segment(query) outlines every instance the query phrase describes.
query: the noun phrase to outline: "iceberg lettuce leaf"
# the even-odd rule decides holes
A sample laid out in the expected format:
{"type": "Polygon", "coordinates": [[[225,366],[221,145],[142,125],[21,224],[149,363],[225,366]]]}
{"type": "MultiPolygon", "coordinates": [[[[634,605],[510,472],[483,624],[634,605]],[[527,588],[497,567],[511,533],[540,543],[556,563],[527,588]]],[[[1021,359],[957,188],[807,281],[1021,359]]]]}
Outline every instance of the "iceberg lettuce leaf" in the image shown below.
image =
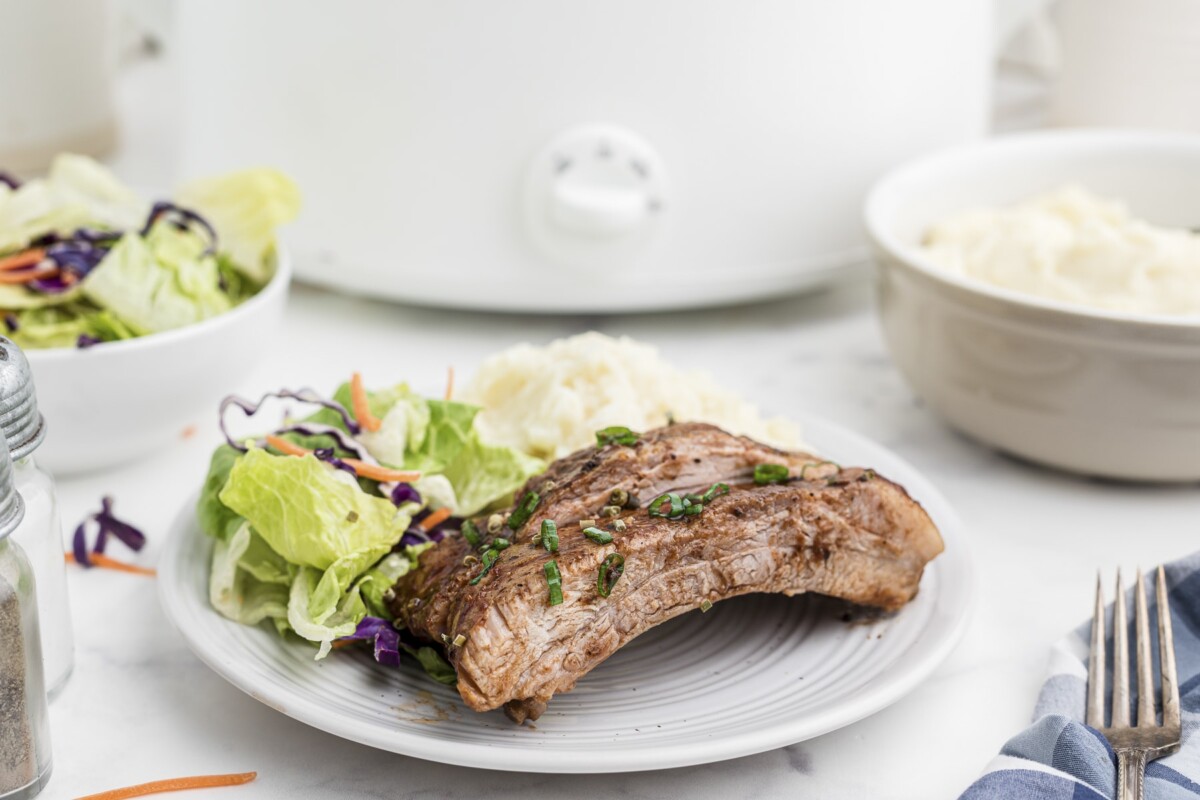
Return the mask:
{"type": "Polygon", "coordinates": [[[218,539],[229,540],[245,520],[221,501],[219,497],[221,491],[227,483],[234,464],[241,456],[240,452],[224,443],[214,451],[210,461],[210,465],[197,504],[197,516],[200,527],[203,532],[218,539]]]}
{"type": "Polygon", "coordinates": [[[248,524],[242,524],[227,541],[219,540],[214,543],[210,574],[209,597],[211,605],[226,618],[245,624],[254,625],[266,619],[286,622],[290,581],[263,581],[257,578],[251,570],[246,568],[245,561],[254,561],[255,555],[247,556],[253,545],[253,534],[248,524]]]}
{"type": "Polygon", "coordinates": [[[455,488],[457,503],[456,513],[461,516],[471,516],[498,502],[506,502],[525,482],[528,478],[545,470],[545,463],[514,448],[483,444],[476,434],[443,473],[455,488]]]}
{"type": "Polygon", "coordinates": [[[82,283],[83,292],[90,301],[110,311],[139,335],[187,326],[232,309],[232,301],[221,289],[216,257],[204,253],[205,244],[201,238],[168,224],[157,224],[146,237],[126,233],[82,283]]]}
{"type": "Polygon", "coordinates": [[[81,227],[120,230],[136,229],[143,223],[150,206],[116,178],[107,168],[90,158],[65,153],[54,160],[46,177],[26,182],[16,189],[0,185],[0,253],[21,249],[48,233],[67,235],[81,227]]]}
{"type": "Polygon", "coordinates": [[[234,462],[218,499],[234,513],[246,519],[268,548],[289,564],[300,568],[289,593],[288,621],[293,630],[312,641],[324,642],[326,633],[336,638],[348,623],[350,631],[365,612],[361,599],[349,601],[349,595],[359,596],[353,582],[385,556],[400,539],[409,524],[415,507],[411,504],[397,509],[389,500],[365,493],[352,477],[312,457],[274,456],[261,449],[252,449],[234,462]],[[357,610],[363,611],[357,618],[350,619],[357,610]]]}
{"type": "Polygon", "coordinates": [[[218,233],[220,250],[228,255],[232,265],[254,282],[264,285],[273,274],[276,228],[299,215],[301,200],[299,189],[291,179],[275,169],[255,168],[192,181],[179,188],[175,198],[180,205],[197,211],[211,223],[218,233]]]}

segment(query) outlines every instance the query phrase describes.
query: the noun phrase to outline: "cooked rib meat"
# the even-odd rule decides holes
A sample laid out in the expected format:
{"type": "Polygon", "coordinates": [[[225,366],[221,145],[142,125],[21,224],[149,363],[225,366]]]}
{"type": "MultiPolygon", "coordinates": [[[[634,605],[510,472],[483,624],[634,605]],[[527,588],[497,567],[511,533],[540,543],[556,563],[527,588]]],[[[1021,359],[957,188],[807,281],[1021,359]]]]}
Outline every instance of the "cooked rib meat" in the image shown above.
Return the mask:
{"type": "Polygon", "coordinates": [[[609,505],[614,490],[622,490],[629,495],[628,507],[644,505],[665,492],[702,492],[716,482],[732,483],[749,480],[756,464],[787,464],[793,474],[817,479],[837,471],[837,466],[812,454],[785,452],[705,423],[677,423],[643,434],[635,446],[610,445],[583,449],[556,461],[544,473],[529,480],[517,499],[529,491],[537,492],[541,499],[534,522],[524,527],[532,535],[541,519],[551,518],[560,524],[586,518],[597,518],[604,506],[609,505]]]}
{"type": "MultiPolygon", "coordinates": [[[[838,466],[808,453],[788,453],[704,423],[678,423],[644,433],[635,446],[611,445],[581,449],[552,463],[545,472],[530,479],[516,495],[518,501],[532,490],[541,499],[531,520],[507,537],[516,542],[528,542],[545,518],[565,527],[584,519],[606,520],[600,514],[618,489],[628,494],[627,507],[644,506],[665,492],[701,492],[717,482],[732,483],[750,481],[755,465],[766,463],[787,464],[792,474],[822,479],[838,471],[838,466]]],[[[421,559],[421,577],[428,590],[416,594],[397,591],[404,598],[418,597],[422,606],[419,629],[427,631],[436,642],[447,628],[446,617],[453,609],[454,591],[433,591],[456,567],[454,563],[445,563],[431,554],[421,559]]],[[[486,520],[477,520],[479,529],[486,530],[486,520]]]]}
{"type": "MultiPolygon", "coordinates": [[[[942,541],[928,514],[899,487],[865,470],[821,466],[822,478],[794,479],[784,485],[756,486],[746,480],[757,462],[791,463],[795,477],[812,456],[785,454],[704,425],[664,428],[646,435],[637,447],[589,449],[561,460],[530,486],[535,489],[555,481],[517,543],[502,551],[488,574],[474,586],[468,583],[481,569],[463,538],[449,537],[423,555],[419,568],[397,582],[392,608],[414,634],[437,642],[462,644],[447,647],[463,699],[480,712],[503,706],[514,720],[536,719],[554,694],[570,690],[581,677],[642,631],[709,601],[755,592],[820,593],[887,610],[898,609],[914,597],[925,565],[942,550],[942,541]],[[621,486],[637,487],[643,507],[623,510],[617,518],[625,524],[609,545],[598,545],[583,536],[577,520],[596,516],[597,502],[605,503],[615,480],[621,486]],[[703,489],[717,480],[734,484],[730,493],[710,501],[700,515],[672,520],[648,515],[644,504],[664,491],[703,489]],[[600,563],[613,551],[624,555],[624,572],[607,599],[597,592],[600,563]],[[529,540],[543,518],[559,522],[559,551],[553,555],[529,540]],[[542,566],[553,557],[562,576],[563,604],[551,606],[542,566]]],[[[611,529],[614,519],[596,521],[611,529]]]]}

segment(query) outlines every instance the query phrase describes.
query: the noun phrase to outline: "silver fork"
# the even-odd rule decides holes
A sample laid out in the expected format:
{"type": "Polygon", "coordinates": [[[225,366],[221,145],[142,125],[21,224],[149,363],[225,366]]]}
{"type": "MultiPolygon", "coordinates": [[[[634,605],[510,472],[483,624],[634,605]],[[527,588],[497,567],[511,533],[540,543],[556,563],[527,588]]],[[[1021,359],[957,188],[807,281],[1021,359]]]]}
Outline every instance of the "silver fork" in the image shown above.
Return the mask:
{"type": "Polygon", "coordinates": [[[1136,583],[1135,606],[1138,706],[1136,727],[1130,724],[1130,699],[1126,604],[1119,570],[1117,576],[1113,626],[1114,640],[1112,714],[1111,725],[1105,726],[1106,666],[1105,602],[1099,577],[1088,670],[1087,724],[1103,733],[1118,757],[1117,800],[1142,800],[1144,796],[1144,776],[1147,763],[1177,751],[1181,742],[1180,702],[1165,574],[1160,565],[1156,577],[1160,665],[1163,714],[1159,725],[1155,706],[1154,677],[1152,673],[1151,643],[1143,577],[1139,569],[1136,583]]]}

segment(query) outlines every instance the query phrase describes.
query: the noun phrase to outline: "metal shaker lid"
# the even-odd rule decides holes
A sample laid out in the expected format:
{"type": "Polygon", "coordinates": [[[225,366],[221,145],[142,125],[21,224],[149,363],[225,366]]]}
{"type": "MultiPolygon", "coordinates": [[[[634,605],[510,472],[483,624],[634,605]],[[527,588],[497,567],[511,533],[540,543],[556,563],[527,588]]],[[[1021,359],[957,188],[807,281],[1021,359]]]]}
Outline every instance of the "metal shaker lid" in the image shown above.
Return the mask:
{"type": "Polygon", "coordinates": [[[7,447],[14,461],[29,455],[40,445],[45,436],[45,422],[38,409],[32,371],[24,353],[8,338],[0,336],[0,427],[7,442],[7,447]]]}
{"type": "Polygon", "coordinates": [[[7,450],[0,448],[0,541],[6,538],[20,525],[25,513],[25,506],[22,498],[15,486],[14,470],[12,458],[7,450]]]}

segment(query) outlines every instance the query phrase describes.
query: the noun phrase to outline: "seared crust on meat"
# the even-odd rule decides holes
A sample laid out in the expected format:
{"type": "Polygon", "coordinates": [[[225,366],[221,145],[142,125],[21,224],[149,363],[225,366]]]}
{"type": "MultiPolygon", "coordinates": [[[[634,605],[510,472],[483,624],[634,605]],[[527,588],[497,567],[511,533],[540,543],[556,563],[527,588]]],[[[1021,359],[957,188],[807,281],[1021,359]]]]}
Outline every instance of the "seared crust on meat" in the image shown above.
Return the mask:
{"type": "Polygon", "coordinates": [[[803,471],[813,456],[783,453],[708,426],[680,425],[648,433],[636,447],[591,448],[558,461],[528,487],[547,496],[512,546],[502,551],[488,575],[475,585],[468,584],[480,568],[463,538],[450,537],[422,555],[419,567],[397,583],[392,609],[415,635],[440,643],[464,638],[448,651],[463,699],[479,711],[505,706],[514,719],[537,718],[553,695],[570,690],[581,677],[642,631],[709,602],[754,592],[794,594],[816,592],[887,610],[898,609],[914,597],[925,565],[942,550],[942,539],[925,511],[900,487],[865,470],[840,468],[825,462],[803,471]],[[732,484],[730,493],[708,502],[702,514],[673,520],[649,516],[644,505],[663,491],[700,491],[718,481],[732,484]],[[577,520],[595,517],[615,486],[637,495],[640,505],[597,523],[613,532],[613,543],[599,546],[583,535],[577,520]],[[808,475],[781,485],[756,486],[749,479],[755,463],[788,463],[793,476],[808,475]],[[613,551],[625,556],[624,573],[607,599],[596,590],[599,566],[613,551]],[[530,539],[544,517],[559,522],[559,551],[552,555],[530,539]],[[542,566],[553,557],[562,577],[563,604],[551,606],[542,566]]]}

